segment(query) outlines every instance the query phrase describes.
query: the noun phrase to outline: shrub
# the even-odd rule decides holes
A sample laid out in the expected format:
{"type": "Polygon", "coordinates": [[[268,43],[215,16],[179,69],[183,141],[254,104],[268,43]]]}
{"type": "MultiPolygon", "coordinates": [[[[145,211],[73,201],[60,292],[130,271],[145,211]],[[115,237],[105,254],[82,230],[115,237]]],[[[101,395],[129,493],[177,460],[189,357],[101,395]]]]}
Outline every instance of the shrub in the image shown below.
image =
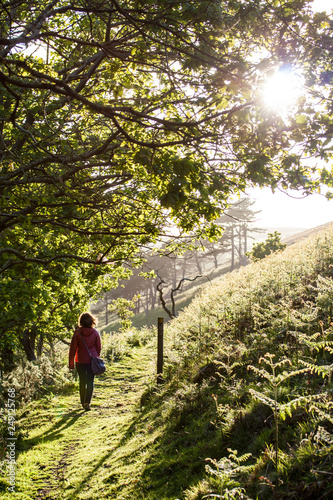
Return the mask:
{"type": "Polygon", "coordinates": [[[69,372],[67,366],[66,367],[59,357],[55,356],[51,357],[44,355],[36,361],[28,361],[24,359],[20,361],[17,367],[11,372],[3,377],[2,384],[2,392],[7,393],[10,388],[15,389],[16,399],[18,404],[26,403],[34,399],[37,399],[48,393],[58,391],[65,391],[74,387],[74,381],[73,374],[69,372]]]}
{"type": "Polygon", "coordinates": [[[151,342],[154,334],[153,330],[148,328],[142,329],[130,328],[125,331],[120,331],[113,333],[104,334],[102,337],[102,357],[104,357],[110,362],[116,362],[126,356],[131,356],[131,348],[143,346],[151,342]]]}
{"type": "Polygon", "coordinates": [[[129,344],[127,344],[125,336],[121,331],[116,333],[104,334],[102,338],[102,352],[101,356],[109,362],[115,362],[120,361],[124,357],[130,355],[130,348],[129,344]]]}
{"type": "Polygon", "coordinates": [[[282,234],[276,231],[273,233],[269,233],[267,239],[263,242],[258,243],[253,245],[252,251],[245,254],[250,257],[254,261],[260,260],[273,253],[286,248],[286,244],[282,244],[280,238],[282,234]]]}

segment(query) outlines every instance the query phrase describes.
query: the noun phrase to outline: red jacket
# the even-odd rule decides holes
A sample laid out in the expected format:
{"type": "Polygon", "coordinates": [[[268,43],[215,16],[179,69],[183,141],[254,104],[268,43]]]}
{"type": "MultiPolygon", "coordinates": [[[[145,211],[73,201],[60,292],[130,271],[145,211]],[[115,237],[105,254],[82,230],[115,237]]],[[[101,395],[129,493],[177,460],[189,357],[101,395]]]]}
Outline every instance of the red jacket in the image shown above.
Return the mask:
{"type": "Polygon", "coordinates": [[[74,356],[76,363],[90,363],[91,358],[83,341],[81,335],[82,335],[87,346],[91,354],[95,357],[99,357],[101,349],[101,342],[99,334],[96,329],[92,328],[81,327],[75,331],[73,336],[71,342],[69,353],[69,368],[72,369],[74,368],[74,356]]]}

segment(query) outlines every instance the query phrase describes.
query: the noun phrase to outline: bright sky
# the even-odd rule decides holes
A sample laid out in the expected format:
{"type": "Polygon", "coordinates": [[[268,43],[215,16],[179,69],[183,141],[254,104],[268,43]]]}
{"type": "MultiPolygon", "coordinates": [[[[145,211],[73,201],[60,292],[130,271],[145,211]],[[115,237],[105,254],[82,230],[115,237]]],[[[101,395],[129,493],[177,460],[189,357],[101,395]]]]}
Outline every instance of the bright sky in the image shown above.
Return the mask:
{"type": "Polygon", "coordinates": [[[293,192],[292,197],[283,192],[278,191],[273,194],[270,188],[246,190],[251,200],[255,201],[255,205],[251,208],[256,211],[261,210],[261,213],[257,214],[258,220],[258,226],[266,228],[277,227],[310,228],[329,222],[333,222],[333,200],[328,200],[323,196],[318,194],[314,194],[302,199],[294,199],[300,194],[293,192]]]}
{"type": "Polygon", "coordinates": [[[333,0],[314,0],[312,6],[313,10],[318,12],[323,11],[327,11],[333,8],[333,0]]]}
{"type": "Polygon", "coordinates": [[[333,9],[333,0],[313,0],[312,9],[316,12],[322,12],[326,10],[327,11],[333,9]]]}

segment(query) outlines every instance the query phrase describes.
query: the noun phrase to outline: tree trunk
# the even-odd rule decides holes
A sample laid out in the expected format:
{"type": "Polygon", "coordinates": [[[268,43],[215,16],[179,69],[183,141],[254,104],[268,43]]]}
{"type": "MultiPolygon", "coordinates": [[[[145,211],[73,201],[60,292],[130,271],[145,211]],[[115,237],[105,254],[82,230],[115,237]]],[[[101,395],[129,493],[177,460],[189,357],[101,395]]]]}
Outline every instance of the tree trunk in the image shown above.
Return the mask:
{"type": "Polygon", "coordinates": [[[151,282],[150,287],[150,300],[151,308],[154,309],[156,304],[156,296],[157,292],[155,288],[151,282]]]}
{"type": "Polygon", "coordinates": [[[150,287],[147,286],[146,290],[144,291],[146,292],[145,295],[145,313],[146,317],[148,315],[149,307],[149,301],[150,287]]]}
{"type": "Polygon", "coordinates": [[[14,356],[14,352],[11,347],[5,344],[1,349],[0,353],[0,357],[1,361],[0,364],[0,368],[1,372],[8,372],[12,371],[15,367],[14,356]]]}
{"type": "Polygon", "coordinates": [[[245,225],[243,226],[244,240],[244,251],[243,264],[246,265],[247,265],[248,261],[246,254],[247,252],[247,226],[245,225]]]}
{"type": "Polygon", "coordinates": [[[108,303],[108,298],[109,297],[105,296],[105,323],[107,326],[109,322],[109,318],[108,303]]]}
{"type": "Polygon", "coordinates": [[[239,226],[239,232],[238,236],[239,238],[238,245],[239,251],[238,249],[239,257],[239,265],[240,267],[243,263],[242,245],[242,228],[243,227],[239,226]]]}
{"type": "Polygon", "coordinates": [[[177,279],[177,271],[176,262],[176,258],[173,259],[172,274],[172,288],[174,288],[176,287],[177,279]]]}
{"type": "Polygon", "coordinates": [[[139,296],[138,298],[135,305],[135,314],[139,314],[140,313],[141,305],[141,299],[139,296]]]}
{"type": "Polygon", "coordinates": [[[35,342],[37,334],[36,328],[34,325],[31,330],[27,329],[23,331],[23,335],[22,342],[23,347],[28,360],[30,361],[34,361],[36,360],[35,349],[35,342]]]}
{"type": "Polygon", "coordinates": [[[42,354],[43,350],[44,337],[42,333],[39,337],[37,344],[37,357],[40,358],[42,354]]]}
{"type": "Polygon", "coordinates": [[[196,250],[194,254],[195,255],[195,259],[197,267],[199,274],[202,274],[202,266],[199,258],[198,253],[196,250]]]}
{"type": "Polygon", "coordinates": [[[159,296],[161,304],[164,310],[172,320],[173,317],[172,313],[169,309],[166,304],[163,294],[163,290],[162,285],[163,287],[163,281],[160,281],[157,286],[157,291],[159,292],[159,296]]]}

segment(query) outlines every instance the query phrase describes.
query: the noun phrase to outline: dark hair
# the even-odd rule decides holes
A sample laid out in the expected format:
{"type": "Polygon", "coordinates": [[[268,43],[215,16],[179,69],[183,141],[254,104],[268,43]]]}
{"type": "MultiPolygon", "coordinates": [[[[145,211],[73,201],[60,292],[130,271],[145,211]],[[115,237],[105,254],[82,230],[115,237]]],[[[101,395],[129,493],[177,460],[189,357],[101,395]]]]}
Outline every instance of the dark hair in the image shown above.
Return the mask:
{"type": "Polygon", "coordinates": [[[91,327],[94,325],[95,327],[97,324],[97,320],[94,316],[87,312],[85,312],[81,314],[79,318],[79,326],[84,327],[90,328],[91,327]]]}

